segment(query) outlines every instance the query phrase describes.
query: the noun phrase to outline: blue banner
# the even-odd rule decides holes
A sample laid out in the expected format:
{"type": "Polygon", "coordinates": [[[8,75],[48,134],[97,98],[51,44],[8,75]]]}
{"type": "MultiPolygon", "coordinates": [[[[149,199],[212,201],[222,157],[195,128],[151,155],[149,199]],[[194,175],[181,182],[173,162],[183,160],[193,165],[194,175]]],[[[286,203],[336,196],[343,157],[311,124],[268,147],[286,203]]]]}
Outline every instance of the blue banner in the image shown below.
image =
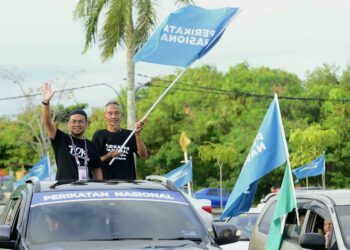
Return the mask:
{"type": "Polygon", "coordinates": [[[18,186],[24,184],[26,180],[33,176],[35,176],[39,178],[39,180],[49,180],[50,178],[50,167],[49,156],[47,153],[43,158],[33,165],[33,166],[27,175],[26,175],[16,182],[16,186],[18,186]]]}
{"type": "Polygon", "coordinates": [[[126,189],[124,190],[82,190],[74,191],[76,190],[67,191],[45,192],[37,193],[33,194],[31,206],[34,207],[34,206],[43,205],[61,202],[74,202],[78,201],[101,200],[122,200],[145,201],[149,201],[170,202],[188,205],[181,193],[173,191],[152,190],[142,189],[126,189]]]}
{"type": "Polygon", "coordinates": [[[241,172],[235,185],[223,212],[220,219],[231,216],[236,216],[249,210],[251,206],[260,178],[261,178],[287,161],[287,151],[285,137],[278,102],[277,95],[276,95],[270,106],[264,118],[260,128],[242,168],[241,172]]]}
{"type": "Polygon", "coordinates": [[[325,154],[323,153],[322,155],[311,162],[305,165],[300,167],[293,170],[294,175],[296,176],[298,180],[303,178],[315,176],[323,174],[325,171],[325,154]]]}
{"type": "Polygon", "coordinates": [[[210,10],[191,5],[189,5],[178,10],[167,17],[160,26],[134,57],[134,62],[142,61],[152,63],[176,66],[186,67],[196,60],[204,56],[220,39],[227,26],[231,20],[238,12],[239,8],[223,8],[210,10]]]}
{"type": "Polygon", "coordinates": [[[190,160],[181,166],[173,170],[164,176],[166,178],[173,182],[176,187],[180,188],[186,185],[187,183],[192,181],[192,160],[190,160]]]}

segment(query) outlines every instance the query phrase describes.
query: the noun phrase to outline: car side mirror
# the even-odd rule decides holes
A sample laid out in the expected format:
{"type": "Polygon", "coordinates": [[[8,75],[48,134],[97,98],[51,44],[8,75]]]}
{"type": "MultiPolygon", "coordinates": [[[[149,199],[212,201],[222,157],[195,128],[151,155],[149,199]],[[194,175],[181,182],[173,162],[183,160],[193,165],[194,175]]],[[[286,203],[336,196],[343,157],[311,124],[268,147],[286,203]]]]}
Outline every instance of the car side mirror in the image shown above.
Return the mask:
{"type": "Polygon", "coordinates": [[[326,249],[325,246],[325,238],[323,235],[316,233],[304,233],[306,234],[302,234],[300,238],[300,246],[304,248],[311,249],[326,249]]]}
{"type": "Polygon", "coordinates": [[[219,245],[222,245],[231,243],[239,241],[241,235],[236,233],[239,231],[236,226],[230,223],[220,222],[213,222],[214,241],[219,245]]]}

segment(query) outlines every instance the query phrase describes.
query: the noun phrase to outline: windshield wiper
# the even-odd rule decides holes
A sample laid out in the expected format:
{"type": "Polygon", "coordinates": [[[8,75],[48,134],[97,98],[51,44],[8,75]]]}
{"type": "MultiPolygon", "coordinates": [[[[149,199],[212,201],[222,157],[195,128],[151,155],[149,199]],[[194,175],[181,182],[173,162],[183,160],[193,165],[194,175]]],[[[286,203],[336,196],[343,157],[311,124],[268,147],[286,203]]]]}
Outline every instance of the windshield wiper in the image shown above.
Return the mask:
{"type": "Polygon", "coordinates": [[[126,240],[153,240],[153,238],[110,238],[106,239],[90,239],[86,241],[117,241],[121,240],[119,241],[126,240]]]}
{"type": "Polygon", "coordinates": [[[157,240],[187,240],[191,241],[200,242],[202,241],[202,238],[198,237],[176,237],[174,238],[160,238],[157,240]]]}

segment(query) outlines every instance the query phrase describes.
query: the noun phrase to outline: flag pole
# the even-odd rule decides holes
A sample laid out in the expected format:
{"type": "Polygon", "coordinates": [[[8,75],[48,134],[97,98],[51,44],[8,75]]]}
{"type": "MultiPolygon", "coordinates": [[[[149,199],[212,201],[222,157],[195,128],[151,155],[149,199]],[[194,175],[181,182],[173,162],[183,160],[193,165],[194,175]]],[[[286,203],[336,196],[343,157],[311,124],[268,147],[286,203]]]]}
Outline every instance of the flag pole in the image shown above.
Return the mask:
{"type": "Polygon", "coordinates": [[[47,154],[47,158],[48,170],[49,180],[51,180],[51,165],[50,161],[49,152],[45,153],[47,154]]]}
{"type": "MultiPolygon", "coordinates": [[[[188,69],[191,65],[192,63],[186,67],[174,80],[161,95],[151,107],[143,117],[140,122],[144,122],[148,116],[154,109],[164,97],[170,90],[172,87],[178,80],[188,69]]],[[[119,149],[118,152],[122,152],[122,150],[125,146],[127,143],[135,133],[136,131],[135,127],[119,149]]],[[[114,161],[117,158],[112,158],[112,159],[109,164],[110,165],[112,165],[114,161]]]]}
{"type": "MultiPolygon", "coordinates": [[[[281,114],[278,100],[277,93],[275,93],[274,98],[276,102],[278,111],[278,118],[281,128],[282,135],[284,144],[285,146],[285,150],[287,161],[287,167],[289,167],[291,173],[291,166],[289,158],[289,154],[288,145],[287,145],[285,133],[281,116],[281,114]]],[[[292,190],[295,201],[296,206],[297,204],[295,192],[295,189],[294,184],[293,175],[290,175],[291,181],[291,182],[293,185],[293,190],[292,190]]],[[[300,225],[299,215],[297,207],[296,208],[295,210],[297,219],[297,224],[300,225]]],[[[285,222],[285,217],[284,217],[281,228],[284,228],[285,222]]]]}
{"type": "MultiPolygon", "coordinates": [[[[323,171],[322,176],[322,187],[324,191],[326,188],[326,178],[325,180],[326,169],[325,162],[326,160],[324,156],[324,173],[323,171]]],[[[323,153],[325,156],[325,151],[323,151],[323,153]]]]}

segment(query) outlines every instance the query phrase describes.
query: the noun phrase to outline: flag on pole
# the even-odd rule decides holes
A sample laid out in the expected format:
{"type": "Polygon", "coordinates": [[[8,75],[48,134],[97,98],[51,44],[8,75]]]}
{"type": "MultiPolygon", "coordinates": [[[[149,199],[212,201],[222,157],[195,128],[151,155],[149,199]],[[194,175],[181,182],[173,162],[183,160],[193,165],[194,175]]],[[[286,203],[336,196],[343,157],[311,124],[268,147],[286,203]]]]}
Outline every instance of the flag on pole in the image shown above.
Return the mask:
{"type": "Polygon", "coordinates": [[[39,178],[39,180],[49,180],[50,178],[50,167],[49,154],[47,154],[42,158],[38,161],[38,162],[34,164],[28,174],[26,175],[16,182],[16,186],[18,186],[24,184],[26,180],[33,176],[35,176],[39,178]]]}
{"type": "Polygon", "coordinates": [[[311,177],[323,174],[325,171],[325,153],[321,153],[323,154],[311,162],[305,165],[300,167],[293,170],[294,175],[297,177],[297,180],[302,179],[307,177],[311,177]]]}
{"type": "Polygon", "coordinates": [[[187,183],[192,181],[192,160],[189,160],[184,164],[168,173],[164,176],[166,178],[173,182],[175,186],[179,188],[185,186],[187,183]]]}
{"type": "Polygon", "coordinates": [[[188,66],[198,59],[204,56],[220,39],[223,33],[233,17],[238,13],[239,8],[204,9],[193,5],[189,5],[178,10],[172,13],[166,18],[155,32],[137,53],[134,57],[134,62],[142,61],[152,63],[184,67],[188,66]]]}
{"type": "Polygon", "coordinates": [[[269,231],[268,238],[266,242],[266,250],[279,250],[282,237],[285,219],[289,212],[290,212],[297,207],[293,182],[292,174],[289,166],[286,166],[281,188],[279,192],[278,197],[277,204],[273,216],[269,231]]]}
{"type": "Polygon", "coordinates": [[[267,174],[284,163],[288,159],[285,137],[277,96],[276,94],[274,99],[270,105],[247,157],[243,166],[240,174],[222,214],[220,219],[231,216],[236,216],[249,210],[251,206],[260,178],[267,174]]]}
{"type": "Polygon", "coordinates": [[[179,142],[183,152],[185,152],[187,150],[187,146],[190,144],[191,140],[186,136],[185,132],[182,131],[181,133],[179,142]]]}

